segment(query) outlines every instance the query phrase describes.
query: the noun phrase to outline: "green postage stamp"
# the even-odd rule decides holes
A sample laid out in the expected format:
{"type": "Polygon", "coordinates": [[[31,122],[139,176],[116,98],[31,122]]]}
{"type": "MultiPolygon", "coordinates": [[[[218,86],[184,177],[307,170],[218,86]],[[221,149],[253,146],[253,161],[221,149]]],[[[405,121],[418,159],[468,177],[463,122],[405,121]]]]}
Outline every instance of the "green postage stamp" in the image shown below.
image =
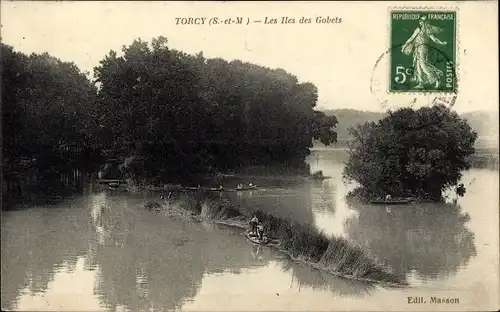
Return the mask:
{"type": "Polygon", "coordinates": [[[457,92],[456,57],[456,11],[405,10],[390,11],[390,79],[389,86],[390,92],[440,92],[453,93],[457,92]]]}

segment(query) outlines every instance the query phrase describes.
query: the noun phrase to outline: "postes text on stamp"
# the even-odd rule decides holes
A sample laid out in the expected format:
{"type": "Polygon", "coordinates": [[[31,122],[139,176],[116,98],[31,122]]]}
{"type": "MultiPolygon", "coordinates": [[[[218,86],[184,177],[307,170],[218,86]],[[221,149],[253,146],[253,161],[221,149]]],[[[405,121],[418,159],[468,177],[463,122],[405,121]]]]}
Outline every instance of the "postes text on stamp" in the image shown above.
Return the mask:
{"type": "Polygon", "coordinates": [[[390,12],[390,73],[389,92],[435,92],[456,93],[457,89],[456,60],[456,11],[399,10],[390,12]]]}

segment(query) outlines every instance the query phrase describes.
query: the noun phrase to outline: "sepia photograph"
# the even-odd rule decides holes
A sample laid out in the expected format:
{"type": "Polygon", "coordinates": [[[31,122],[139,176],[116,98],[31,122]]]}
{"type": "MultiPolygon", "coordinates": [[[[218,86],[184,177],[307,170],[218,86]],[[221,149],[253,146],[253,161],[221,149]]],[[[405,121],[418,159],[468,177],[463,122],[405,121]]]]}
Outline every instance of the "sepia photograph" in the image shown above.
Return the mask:
{"type": "Polygon", "coordinates": [[[500,310],[498,1],[490,1],[76,1],[1,1],[1,217],[1,311],[495,311],[500,310]]]}

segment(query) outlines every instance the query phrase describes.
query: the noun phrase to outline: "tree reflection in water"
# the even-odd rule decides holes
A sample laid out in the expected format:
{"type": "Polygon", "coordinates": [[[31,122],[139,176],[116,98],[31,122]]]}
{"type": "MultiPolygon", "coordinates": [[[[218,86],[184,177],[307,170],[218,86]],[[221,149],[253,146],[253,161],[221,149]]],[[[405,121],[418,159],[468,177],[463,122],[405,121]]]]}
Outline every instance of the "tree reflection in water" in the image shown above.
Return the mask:
{"type": "Polygon", "coordinates": [[[90,237],[87,226],[89,221],[88,212],[80,207],[85,206],[85,199],[79,198],[74,200],[59,202],[56,206],[44,207],[34,207],[30,209],[5,212],[2,213],[2,220],[1,277],[1,308],[7,310],[13,310],[21,293],[26,291],[32,294],[38,294],[46,291],[49,283],[53,281],[56,273],[65,270],[69,272],[74,271],[78,258],[85,255],[90,237]]]}
{"type": "Polygon", "coordinates": [[[331,214],[335,214],[336,210],[334,198],[335,198],[337,194],[337,190],[336,186],[332,184],[327,180],[323,181],[310,181],[309,185],[307,185],[310,189],[312,201],[313,210],[319,212],[327,212],[331,214]]]}
{"type": "MultiPolygon", "coordinates": [[[[158,219],[158,214],[139,212],[142,221],[127,227],[129,223],[113,220],[117,215],[119,219],[126,217],[133,220],[130,214],[121,216],[117,213],[108,215],[102,223],[112,229],[107,237],[106,248],[98,248],[95,257],[100,266],[98,281],[95,292],[106,307],[113,308],[123,306],[131,310],[162,309],[176,309],[196,296],[199,291],[203,278],[207,274],[218,274],[223,273],[238,274],[245,269],[267,266],[271,261],[275,261],[278,254],[270,249],[251,245],[242,237],[235,237],[239,233],[233,228],[207,223],[189,223],[166,219],[156,222],[152,219],[158,219]],[[121,236],[116,233],[127,232],[123,248],[110,247],[116,245],[108,241],[121,236]],[[147,214],[151,219],[143,219],[147,214]],[[179,240],[185,243],[179,244],[179,240]]],[[[371,285],[343,279],[319,272],[286,260],[280,260],[284,265],[283,270],[292,270],[296,283],[305,287],[330,291],[335,294],[349,296],[364,296],[372,287],[371,285]]],[[[112,207],[123,206],[113,202],[112,207]]]]}
{"type": "Polygon", "coordinates": [[[197,295],[204,275],[227,271],[237,275],[242,268],[266,265],[265,262],[254,259],[250,252],[250,247],[244,238],[235,238],[233,229],[206,223],[192,223],[164,218],[160,218],[161,214],[151,212],[128,210],[120,211],[119,207],[123,207],[119,198],[112,199],[107,203],[114,208],[112,214],[99,214],[107,234],[104,244],[96,249],[95,259],[99,265],[98,281],[94,292],[106,307],[112,309],[122,306],[134,311],[138,310],[173,309],[180,308],[183,303],[197,295]]]}
{"type": "Polygon", "coordinates": [[[246,209],[253,210],[255,209],[277,214],[283,217],[308,223],[314,223],[312,210],[313,208],[313,187],[305,181],[298,178],[288,180],[275,178],[259,181],[262,184],[257,184],[259,189],[252,192],[228,192],[222,195],[232,203],[240,206],[246,209]]]}
{"type": "MultiPolygon", "coordinates": [[[[92,298],[98,298],[103,307],[114,309],[142,310],[151,309],[173,309],[181,307],[183,303],[195,297],[205,275],[219,272],[238,274],[250,268],[263,267],[276,260],[276,254],[268,248],[254,249],[244,237],[237,236],[239,232],[232,228],[204,223],[192,223],[169,219],[161,214],[137,208],[146,200],[140,196],[117,194],[90,194],[49,208],[31,209],[4,213],[2,220],[2,309],[12,310],[26,289],[31,293],[46,292],[57,274],[68,274],[75,270],[93,271],[95,277],[92,298]],[[82,266],[75,266],[80,258],[82,266]]],[[[339,279],[292,263],[294,281],[300,285],[317,289],[327,289],[335,294],[350,296],[364,295],[372,287],[368,285],[339,279]]],[[[311,219],[311,209],[302,214],[311,219]]]]}
{"type": "Polygon", "coordinates": [[[413,205],[394,206],[389,207],[359,204],[351,202],[350,207],[359,212],[359,216],[346,220],[345,226],[348,237],[365,248],[392,268],[397,274],[406,275],[413,271],[417,272],[422,280],[438,278],[453,274],[465,266],[472,257],[476,256],[476,250],[474,242],[474,235],[467,228],[468,214],[462,214],[459,206],[444,203],[413,205]]]}
{"type": "Polygon", "coordinates": [[[282,270],[291,273],[292,277],[290,288],[296,285],[299,289],[305,287],[309,287],[316,290],[328,291],[335,295],[359,298],[369,295],[371,291],[375,289],[374,285],[371,284],[343,278],[329,274],[291,260],[287,257],[280,257],[278,261],[282,270]]]}

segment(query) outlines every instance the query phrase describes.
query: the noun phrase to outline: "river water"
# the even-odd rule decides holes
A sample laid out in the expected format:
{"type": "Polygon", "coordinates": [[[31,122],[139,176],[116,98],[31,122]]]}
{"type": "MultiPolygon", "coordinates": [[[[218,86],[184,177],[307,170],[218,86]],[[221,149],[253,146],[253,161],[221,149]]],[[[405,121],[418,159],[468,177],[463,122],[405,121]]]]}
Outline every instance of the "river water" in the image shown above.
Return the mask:
{"type": "MultiPolygon", "coordinates": [[[[2,212],[1,240],[1,309],[6,310],[145,311],[178,309],[187,311],[286,310],[367,310],[371,311],[404,310],[492,310],[499,307],[498,232],[499,211],[498,192],[498,171],[474,169],[466,173],[463,179],[468,191],[455,205],[381,206],[347,204],[343,197],[352,186],[343,184],[341,178],[343,152],[334,150],[316,150],[309,159],[312,170],[320,169],[332,179],[320,183],[309,181],[288,181],[284,179],[251,179],[262,188],[256,191],[229,194],[227,198],[237,204],[257,207],[314,224],[328,233],[343,236],[360,245],[396,272],[407,276],[411,286],[402,289],[386,288],[332,276],[289,261],[276,252],[251,245],[237,229],[205,223],[191,223],[139,208],[146,200],[159,195],[152,192],[128,193],[86,188],[82,194],[56,203],[2,212]],[[443,298],[458,298],[459,303],[438,304],[430,302],[432,296],[443,298]],[[422,303],[408,303],[408,297],[422,297],[422,303]]],[[[221,184],[233,183],[232,179],[225,179],[221,184]]]]}

